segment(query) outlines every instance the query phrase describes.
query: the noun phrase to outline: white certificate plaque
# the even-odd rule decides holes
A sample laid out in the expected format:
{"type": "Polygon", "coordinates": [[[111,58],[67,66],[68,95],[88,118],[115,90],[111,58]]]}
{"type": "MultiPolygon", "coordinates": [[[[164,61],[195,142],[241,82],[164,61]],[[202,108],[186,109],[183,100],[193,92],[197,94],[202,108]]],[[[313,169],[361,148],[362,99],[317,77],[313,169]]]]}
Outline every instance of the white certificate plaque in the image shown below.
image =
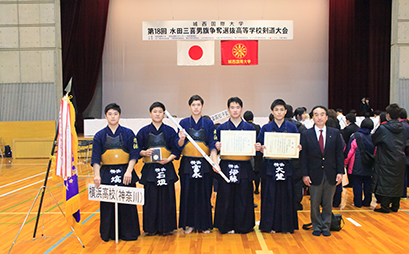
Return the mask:
{"type": "Polygon", "coordinates": [[[299,158],[299,151],[298,146],[300,143],[300,133],[290,133],[270,132],[266,132],[265,137],[264,144],[266,148],[264,151],[264,157],[272,158],[277,159],[284,159],[299,158]]]}
{"type": "Polygon", "coordinates": [[[226,130],[221,130],[220,134],[221,138],[221,150],[220,155],[232,155],[251,156],[255,156],[256,153],[254,145],[256,142],[256,131],[250,130],[247,131],[243,130],[238,131],[226,130]]]}

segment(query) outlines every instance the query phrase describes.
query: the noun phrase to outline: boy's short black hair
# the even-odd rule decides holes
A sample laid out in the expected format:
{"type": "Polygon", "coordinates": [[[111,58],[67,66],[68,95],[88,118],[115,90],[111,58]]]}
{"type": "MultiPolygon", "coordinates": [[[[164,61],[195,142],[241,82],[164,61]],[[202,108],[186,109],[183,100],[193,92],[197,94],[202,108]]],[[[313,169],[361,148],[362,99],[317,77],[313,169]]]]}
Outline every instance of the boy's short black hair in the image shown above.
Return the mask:
{"type": "Polygon", "coordinates": [[[294,114],[296,117],[299,116],[303,115],[305,113],[305,109],[302,107],[298,107],[294,112],[294,114]]]}
{"type": "Polygon", "coordinates": [[[230,98],[229,98],[227,103],[228,109],[230,106],[230,104],[234,102],[240,105],[240,107],[243,107],[243,103],[241,99],[238,97],[232,97],[230,98]]]}
{"type": "Polygon", "coordinates": [[[252,112],[250,111],[246,111],[243,116],[243,117],[246,122],[251,121],[254,119],[254,116],[252,112]]]}
{"type": "Polygon", "coordinates": [[[152,112],[153,109],[157,107],[159,107],[163,109],[164,112],[166,110],[164,104],[160,102],[155,102],[150,106],[149,111],[150,112],[152,112]]]}
{"type": "Polygon", "coordinates": [[[348,113],[345,117],[347,118],[345,119],[352,123],[355,123],[356,121],[356,117],[354,113],[348,113]]]}
{"type": "Polygon", "coordinates": [[[407,113],[406,109],[402,108],[401,109],[400,118],[403,119],[407,119],[407,113]]]}
{"type": "Polygon", "coordinates": [[[380,118],[380,122],[382,123],[383,122],[387,122],[388,121],[386,112],[381,112],[379,116],[380,118]]]}
{"type": "Polygon", "coordinates": [[[286,104],[286,107],[285,107],[287,111],[287,112],[285,116],[285,118],[292,118],[293,116],[293,108],[290,104],[286,104]]]}
{"type": "Polygon", "coordinates": [[[270,108],[272,110],[274,110],[274,106],[275,107],[279,105],[285,106],[284,107],[286,110],[286,104],[284,100],[280,99],[277,99],[273,101],[270,108]]]}
{"type": "Polygon", "coordinates": [[[327,116],[328,114],[328,110],[325,106],[319,105],[318,105],[314,107],[313,108],[311,111],[311,113],[310,118],[312,114],[313,117],[314,110],[318,108],[320,108],[324,110],[327,116]]]}
{"type": "Polygon", "coordinates": [[[402,110],[399,106],[398,104],[394,103],[386,107],[386,111],[389,115],[391,119],[398,119],[402,110]]]}
{"type": "Polygon", "coordinates": [[[204,101],[201,96],[197,95],[192,95],[194,96],[191,96],[188,102],[189,107],[193,102],[194,101],[198,100],[199,101],[200,101],[202,105],[204,105],[204,101]]]}
{"type": "Polygon", "coordinates": [[[379,110],[374,110],[373,113],[375,115],[380,115],[381,113],[381,111],[379,110]]]}
{"type": "Polygon", "coordinates": [[[339,108],[335,110],[337,111],[335,112],[339,113],[343,113],[343,110],[339,108]]]}
{"type": "Polygon", "coordinates": [[[361,124],[360,128],[364,128],[370,130],[372,130],[374,126],[374,125],[373,121],[369,118],[365,118],[361,123],[361,124]]]}
{"type": "Polygon", "coordinates": [[[112,109],[118,111],[119,114],[121,114],[121,109],[119,105],[115,103],[111,103],[107,105],[104,110],[104,114],[106,115],[109,110],[112,109]]]}

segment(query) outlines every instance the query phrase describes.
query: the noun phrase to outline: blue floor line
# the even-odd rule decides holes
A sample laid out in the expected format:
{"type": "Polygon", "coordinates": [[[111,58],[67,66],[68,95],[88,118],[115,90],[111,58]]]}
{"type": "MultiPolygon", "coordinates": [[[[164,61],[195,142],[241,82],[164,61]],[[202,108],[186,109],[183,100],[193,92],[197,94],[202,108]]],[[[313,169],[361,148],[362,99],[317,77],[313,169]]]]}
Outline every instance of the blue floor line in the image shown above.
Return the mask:
{"type": "MultiPolygon", "coordinates": [[[[69,233],[60,240],[49,249],[45,252],[44,253],[44,254],[48,254],[49,253],[54,249],[67,238],[71,235],[72,235],[73,232],[72,231],[69,233]]],[[[81,225],[83,225],[97,213],[101,210],[99,209],[96,211],[84,221],[83,221],[81,225]]]]}

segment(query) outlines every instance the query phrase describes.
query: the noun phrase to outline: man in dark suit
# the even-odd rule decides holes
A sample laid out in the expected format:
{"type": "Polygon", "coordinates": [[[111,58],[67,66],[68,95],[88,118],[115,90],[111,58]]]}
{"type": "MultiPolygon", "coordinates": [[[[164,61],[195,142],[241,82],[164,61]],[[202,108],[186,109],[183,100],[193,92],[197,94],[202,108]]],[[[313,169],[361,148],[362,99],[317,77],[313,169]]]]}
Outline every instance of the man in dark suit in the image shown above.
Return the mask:
{"type": "MultiPolygon", "coordinates": [[[[350,136],[354,133],[359,129],[359,126],[355,124],[356,120],[356,117],[354,113],[348,113],[346,116],[346,121],[347,125],[342,132],[345,143],[347,145],[349,144],[350,136]]],[[[353,176],[351,174],[347,174],[348,178],[348,184],[343,187],[345,188],[352,188],[352,178],[353,176]]]]}
{"type": "Polygon", "coordinates": [[[311,217],[313,228],[313,236],[320,236],[322,232],[323,236],[331,236],[330,228],[332,213],[332,208],[333,198],[336,186],[341,183],[344,172],[344,160],[342,140],[339,130],[330,127],[326,127],[325,124],[328,118],[327,113],[327,109],[323,106],[317,106],[312,109],[313,115],[314,127],[301,133],[301,141],[302,149],[300,155],[300,165],[304,183],[309,186],[311,203],[311,217]],[[320,204],[322,207],[322,213],[320,213],[320,204]]]}
{"type": "Polygon", "coordinates": [[[366,117],[368,113],[370,115],[372,113],[372,109],[369,104],[369,102],[370,98],[368,97],[364,97],[361,99],[360,108],[360,115],[364,116],[366,117]]]}

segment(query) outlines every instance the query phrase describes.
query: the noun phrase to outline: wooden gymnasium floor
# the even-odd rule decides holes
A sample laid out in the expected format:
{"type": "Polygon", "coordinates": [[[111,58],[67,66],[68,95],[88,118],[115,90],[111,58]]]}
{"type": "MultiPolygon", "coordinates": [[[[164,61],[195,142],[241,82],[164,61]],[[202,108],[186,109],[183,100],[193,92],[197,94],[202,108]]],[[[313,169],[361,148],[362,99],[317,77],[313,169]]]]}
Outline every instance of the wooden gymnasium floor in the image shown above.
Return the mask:
{"type": "MultiPolygon", "coordinates": [[[[373,208],[357,208],[352,205],[352,189],[344,189],[341,208],[334,209],[334,212],[342,214],[345,221],[345,227],[339,232],[333,232],[331,237],[315,237],[311,235],[311,231],[299,230],[292,234],[276,234],[260,233],[256,225],[254,232],[242,235],[236,234],[228,234],[222,235],[215,229],[209,234],[203,234],[193,233],[189,235],[182,234],[181,230],[175,231],[172,236],[140,236],[137,241],[129,242],[119,241],[119,245],[112,241],[105,243],[99,238],[99,202],[88,202],[86,187],[93,179],[92,168],[88,165],[80,163],[79,168],[79,181],[81,200],[82,232],[81,239],[85,245],[84,249],[72,234],[50,195],[46,192],[43,209],[44,213],[40,220],[36,240],[32,239],[38,206],[37,202],[14,246],[11,253],[165,253],[321,253],[409,253],[409,200],[401,200],[401,209],[398,213],[382,214],[372,212],[373,208]]],[[[7,253],[44,179],[48,160],[44,159],[0,159],[0,253],[7,253]]],[[[60,179],[53,177],[49,180],[48,186],[51,192],[63,209],[63,188],[60,179]]],[[[308,195],[303,198],[304,210],[298,212],[300,228],[304,223],[309,223],[309,204],[308,195]]],[[[138,207],[140,221],[142,226],[142,207],[138,207]]],[[[260,209],[256,208],[256,221],[259,221],[260,209]]],[[[255,202],[260,205],[260,195],[255,195],[255,202]]],[[[176,186],[178,199],[179,182],[176,186]]],[[[214,205],[215,194],[212,200],[214,205]]]]}

